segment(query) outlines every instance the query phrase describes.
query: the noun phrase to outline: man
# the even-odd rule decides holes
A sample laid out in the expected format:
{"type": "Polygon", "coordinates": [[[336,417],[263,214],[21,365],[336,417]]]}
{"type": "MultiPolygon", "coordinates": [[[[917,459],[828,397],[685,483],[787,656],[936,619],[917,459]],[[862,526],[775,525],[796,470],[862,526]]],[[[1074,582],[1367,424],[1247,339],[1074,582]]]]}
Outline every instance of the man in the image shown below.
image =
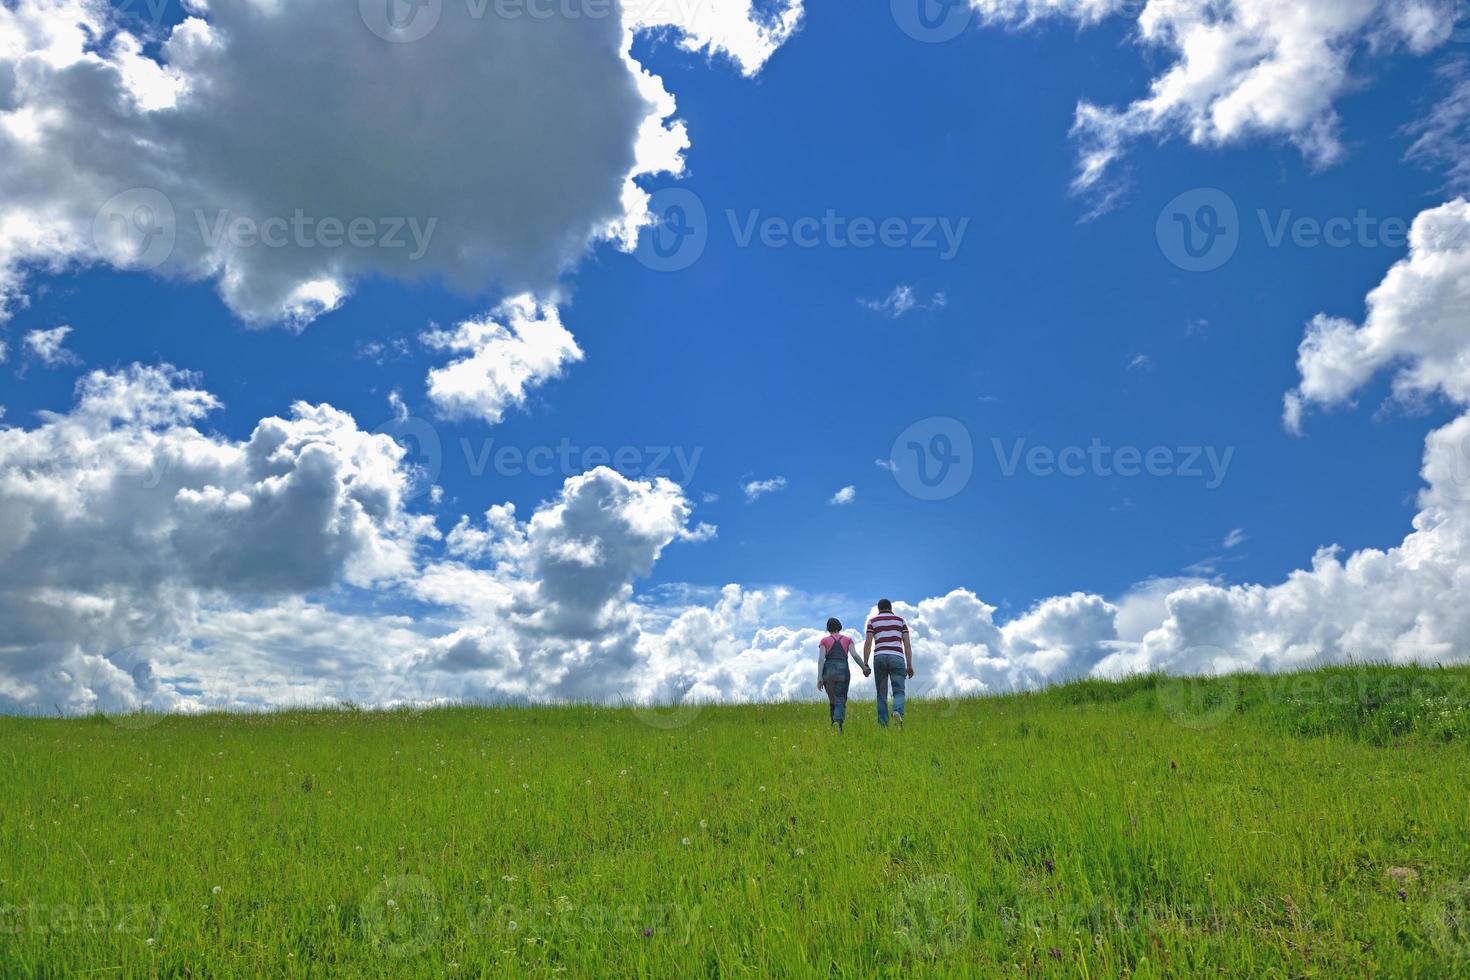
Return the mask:
{"type": "Polygon", "coordinates": [[[893,691],[892,714],[902,728],[904,718],[906,678],[914,677],[909,631],[905,621],[892,612],[892,602],[885,598],[877,602],[878,613],[868,621],[863,656],[864,673],[868,672],[870,659],[877,689],[877,715],[880,726],[887,727],[889,719],[888,689],[891,683],[893,691]]]}

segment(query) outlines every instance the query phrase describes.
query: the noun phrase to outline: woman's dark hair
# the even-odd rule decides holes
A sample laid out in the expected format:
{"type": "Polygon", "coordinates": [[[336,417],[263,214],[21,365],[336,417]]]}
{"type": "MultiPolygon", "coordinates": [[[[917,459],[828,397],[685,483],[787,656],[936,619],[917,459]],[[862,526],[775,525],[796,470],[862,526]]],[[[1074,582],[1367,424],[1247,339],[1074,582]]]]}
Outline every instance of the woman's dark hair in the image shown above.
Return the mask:
{"type": "Polygon", "coordinates": [[[877,605],[879,612],[888,613],[892,611],[892,602],[885,598],[884,599],[880,599],[877,605]]]}
{"type": "Polygon", "coordinates": [[[836,633],[841,631],[843,627],[840,621],[836,618],[829,618],[826,625],[828,633],[836,633]]]}

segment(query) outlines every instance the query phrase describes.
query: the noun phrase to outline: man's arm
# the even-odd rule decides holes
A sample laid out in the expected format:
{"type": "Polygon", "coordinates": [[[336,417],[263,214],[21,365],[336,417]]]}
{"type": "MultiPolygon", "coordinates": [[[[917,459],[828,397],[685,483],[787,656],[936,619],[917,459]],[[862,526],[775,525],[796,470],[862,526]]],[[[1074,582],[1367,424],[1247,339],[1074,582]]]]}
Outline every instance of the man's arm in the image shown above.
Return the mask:
{"type": "Polygon", "coordinates": [[[865,673],[868,673],[874,637],[873,633],[870,629],[866,634],[863,652],[863,656],[862,665],[865,673]]]}
{"type": "Polygon", "coordinates": [[[912,653],[909,633],[906,629],[902,635],[903,646],[906,662],[906,673],[908,678],[913,678],[914,674],[912,658],[912,653]]]}

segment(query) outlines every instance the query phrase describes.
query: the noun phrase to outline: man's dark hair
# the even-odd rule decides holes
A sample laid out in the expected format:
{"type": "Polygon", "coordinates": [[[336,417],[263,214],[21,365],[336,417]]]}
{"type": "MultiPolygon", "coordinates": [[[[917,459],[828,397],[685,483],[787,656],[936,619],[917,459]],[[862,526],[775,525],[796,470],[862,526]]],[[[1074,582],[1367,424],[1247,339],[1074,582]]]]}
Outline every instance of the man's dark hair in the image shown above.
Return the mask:
{"type": "Polygon", "coordinates": [[[840,620],[834,617],[828,619],[826,626],[829,633],[833,633],[840,632],[843,628],[840,620]]]}
{"type": "Polygon", "coordinates": [[[879,600],[877,604],[878,611],[882,613],[892,613],[892,602],[888,599],[884,598],[879,600]]]}

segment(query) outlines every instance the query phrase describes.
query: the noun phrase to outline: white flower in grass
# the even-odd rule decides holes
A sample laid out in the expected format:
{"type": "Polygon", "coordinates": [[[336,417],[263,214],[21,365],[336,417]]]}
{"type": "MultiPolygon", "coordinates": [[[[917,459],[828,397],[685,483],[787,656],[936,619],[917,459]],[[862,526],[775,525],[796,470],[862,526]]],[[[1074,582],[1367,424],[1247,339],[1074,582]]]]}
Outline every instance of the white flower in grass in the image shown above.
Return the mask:
{"type": "Polygon", "coordinates": [[[222,886],[216,885],[211,888],[212,893],[217,895],[222,892],[222,886]]]}
{"type": "Polygon", "coordinates": [[[685,846],[689,846],[691,843],[691,838],[687,837],[682,837],[681,843],[685,846]]]}

